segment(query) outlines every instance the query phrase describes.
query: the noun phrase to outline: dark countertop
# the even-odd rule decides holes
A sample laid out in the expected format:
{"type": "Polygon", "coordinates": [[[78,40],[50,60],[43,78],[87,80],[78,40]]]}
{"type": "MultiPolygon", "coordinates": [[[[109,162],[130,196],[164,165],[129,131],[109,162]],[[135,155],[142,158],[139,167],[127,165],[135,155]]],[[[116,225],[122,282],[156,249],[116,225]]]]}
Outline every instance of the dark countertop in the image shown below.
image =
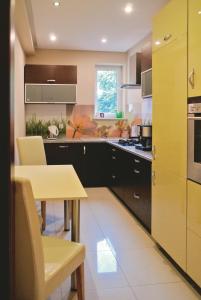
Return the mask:
{"type": "Polygon", "coordinates": [[[136,149],[135,146],[125,146],[118,144],[118,142],[119,138],[95,138],[83,138],[85,137],[77,138],[68,138],[64,137],[62,138],[58,138],[53,140],[49,139],[44,139],[44,143],[96,143],[100,142],[101,143],[105,142],[118,148],[133,154],[143,158],[149,161],[152,161],[152,152],[150,151],[145,151],[136,149]]]}

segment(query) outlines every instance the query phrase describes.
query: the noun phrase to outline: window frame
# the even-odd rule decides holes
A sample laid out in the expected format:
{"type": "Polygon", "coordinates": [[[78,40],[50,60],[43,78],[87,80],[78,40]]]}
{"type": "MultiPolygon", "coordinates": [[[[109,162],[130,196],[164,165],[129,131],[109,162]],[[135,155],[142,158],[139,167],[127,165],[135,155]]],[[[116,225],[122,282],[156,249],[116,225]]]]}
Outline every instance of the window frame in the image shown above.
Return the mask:
{"type": "Polygon", "coordinates": [[[125,76],[124,75],[125,69],[123,64],[96,64],[95,67],[95,93],[94,99],[95,97],[94,104],[94,118],[97,119],[116,119],[116,113],[111,113],[98,112],[97,109],[98,104],[97,97],[97,71],[100,70],[117,70],[117,95],[117,111],[122,111],[124,114],[124,92],[120,87],[122,83],[125,76]],[[103,113],[105,117],[101,117],[100,114],[103,113]]]}

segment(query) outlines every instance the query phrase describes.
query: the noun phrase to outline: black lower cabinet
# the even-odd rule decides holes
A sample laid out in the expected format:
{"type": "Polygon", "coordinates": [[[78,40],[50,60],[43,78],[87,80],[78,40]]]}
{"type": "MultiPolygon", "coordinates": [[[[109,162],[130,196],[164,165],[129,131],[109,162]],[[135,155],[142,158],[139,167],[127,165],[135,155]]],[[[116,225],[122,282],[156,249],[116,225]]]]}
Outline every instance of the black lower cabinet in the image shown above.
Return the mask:
{"type": "Polygon", "coordinates": [[[83,145],[85,154],[84,157],[84,166],[85,182],[85,186],[88,187],[97,187],[106,186],[107,184],[106,173],[107,173],[106,152],[106,143],[87,143],[83,145]]]}
{"type": "Polygon", "coordinates": [[[83,185],[85,184],[84,167],[84,158],[83,147],[82,143],[45,143],[44,145],[46,154],[47,164],[53,165],[72,164],[79,178],[83,185]]]}
{"type": "Polygon", "coordinates": [[[126,151],[110,146],[108,152],[109,156],[108,160],[109,172],[109,179],[108,186],[123,203],[124,203],[146,228],[151,233],[151,162],[137,156],[133,154],[127,153],[126,151]]]}
{"type": "Polygon", "coordinates": [[[151,162],[109,144],[100,142],[80,143],[74,143],[45,143],[45,149],[47,161],[48,164],[72,164],[84,187],[93,187],[108,186],[115,194],[130,210],[140,221],[150,233],[151,229],[151,162]]]}
{"type": "Polygon", "coordinates": [[[63,164],[72,164],[78,176],[84,187],[97,187],[106,185],[106,170],[103,168],[106,164],[106,143],[44,143],[47,161],[48,164],[58,165],[63,164]]]}

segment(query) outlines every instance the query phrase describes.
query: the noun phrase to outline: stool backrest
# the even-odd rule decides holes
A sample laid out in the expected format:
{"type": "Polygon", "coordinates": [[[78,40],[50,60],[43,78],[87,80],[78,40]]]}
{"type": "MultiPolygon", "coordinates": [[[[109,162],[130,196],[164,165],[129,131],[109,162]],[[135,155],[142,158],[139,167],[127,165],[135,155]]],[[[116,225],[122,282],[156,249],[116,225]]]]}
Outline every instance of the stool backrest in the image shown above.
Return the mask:
{"type": "Polygon", "coordinates": [[[45,165],[47,164],[44,146],[42,137],[40,136],[29,136],[25,137],[18,137],[17,140],[17,144],[19,155],[20,164],[23,165],[45,165]]]}
{"type": "Polygon", "coordinates": [[[14,180],[14,193],[15,205],[15,291],[17,300],[44,300],[45,286],[44,255],[43,253],[42,240],[40,230],[40,226],[30,181],[26,179],[19,178],[14,180]]]}

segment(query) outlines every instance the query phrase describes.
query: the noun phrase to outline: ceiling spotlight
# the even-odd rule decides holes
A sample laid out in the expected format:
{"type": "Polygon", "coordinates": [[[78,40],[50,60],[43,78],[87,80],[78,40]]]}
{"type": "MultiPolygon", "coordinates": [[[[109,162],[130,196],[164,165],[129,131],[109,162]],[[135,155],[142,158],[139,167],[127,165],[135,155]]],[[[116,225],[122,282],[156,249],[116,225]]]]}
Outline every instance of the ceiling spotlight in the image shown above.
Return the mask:
{"type": "Polygon", "coordinates": [[[156,41],[155,44],[156,45],[160,45],[162,43],[160,41],[156,41]]]}
{"type": "Polygon", "coordinates": [[[201,15],[201,10],[200,11],[199,9],[198,14],[201,15]]]}
{"type": "Polygon", "coordinates": [[[58,39],[57,38],[55,34],[50,34],[49,39],[50,37],[50,41],[54,42],[58,39]]]}
{"type": "Polygon", "coordinates": [[[61,4],[60,3],[59,1],[55,1],[54,4],[55,7],[57,7],[61,4]]]}
{"type": "Polygon", "coordinates": [[[106,38],[102,38],[101,41],[103,43],[107,43],[107,39],[106,38]]]}
{"type": "Polygon", "coordinates": [[[132,3],[128,3],[125,7],[124,9],[125,13],[130,14],[133,10],[133,4],[132,3]]]}

